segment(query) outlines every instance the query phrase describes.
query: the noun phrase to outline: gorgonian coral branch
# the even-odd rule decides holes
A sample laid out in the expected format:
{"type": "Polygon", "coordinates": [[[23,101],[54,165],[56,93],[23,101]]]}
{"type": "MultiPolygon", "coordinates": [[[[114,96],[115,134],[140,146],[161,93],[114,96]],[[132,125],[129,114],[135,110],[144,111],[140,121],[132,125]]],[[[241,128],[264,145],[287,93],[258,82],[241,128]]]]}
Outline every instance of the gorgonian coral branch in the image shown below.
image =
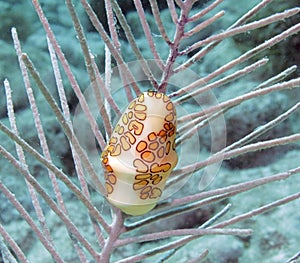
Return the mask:
{"type": "Polygon", "coordinates": [[[89,109],[89,107],[86,101],[76,80],[74,75],[71,70],[70,66],[67,61],[64,54],[61,49],[52,30],[46,17],[43,12],[42,8],[37,0],[32,0],[33,4],[42,24],[43,24],[44,28],[49,39],[64,69],[74,91],[89,121],[92,130],[100,146],[104,149],[105,143],[104,138],[99,130],[96,122],[89,109]]]}

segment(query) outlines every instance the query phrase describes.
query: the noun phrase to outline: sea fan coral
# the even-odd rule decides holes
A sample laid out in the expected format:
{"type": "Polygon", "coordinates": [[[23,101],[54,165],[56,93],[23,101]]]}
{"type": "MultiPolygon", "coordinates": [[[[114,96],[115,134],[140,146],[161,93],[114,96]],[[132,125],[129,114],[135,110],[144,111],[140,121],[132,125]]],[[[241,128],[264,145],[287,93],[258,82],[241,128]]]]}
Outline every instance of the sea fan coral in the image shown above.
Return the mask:
{"type": "MultiPolygon", "coordinates": [[[[279,61],[283,43],[295,50],[299,44],[299,8],[293,0],[278,7],[275,0],[225,1],[168,0],[164,1],[148,0],[120,1],[114,0],[73,2],[66,0],[65,5],[32,0],[32,6],[27,4],[23,6],[35,11],[39,18],[39,24],[28,30],[22,44],[18,36],[19,25],[8,19],[4,24],[13,26],[11,31],[21,73],[16,70],[5,71],[8,61],[3,68],[5,96],[1,97],[0,148],[1,159],[0,178],[0,251],[4,262],[191,262],[279,262],[294,262],[300,255],[292,240],[300,239],[293,214],[299,202],[299,119],[300,97],[296,91],[300,85],[296,59],[285,63],[279,61]],[[128,185],[119,189],[116,181],[125,178],[128,185]],[[26,93],[20,89],[18,76],[22,77],[26,93]],[[139,201],[153,198],[149,208],[139,201]],[[146,96],[155,98],[151,103],[142,99],[146,96]],[[281,63],[278,73],[273,67],[281,63]],[[276,212],[263,213],[277,207],[276,212]],[[112,199],[113,190],[118,200],[112,199]],[[125,191],[126,187],[132,190],[130,194],[125,191]],[[273,32],[269,28],[280,28],[273,32]]],[[[9,46],[6,38],[2,40],[4,48],[9,46]]],[[[25,11],[27,22],[32,19],[25,11]]],[[[6,51],[6,59],[12,51],[6,51]]]]}

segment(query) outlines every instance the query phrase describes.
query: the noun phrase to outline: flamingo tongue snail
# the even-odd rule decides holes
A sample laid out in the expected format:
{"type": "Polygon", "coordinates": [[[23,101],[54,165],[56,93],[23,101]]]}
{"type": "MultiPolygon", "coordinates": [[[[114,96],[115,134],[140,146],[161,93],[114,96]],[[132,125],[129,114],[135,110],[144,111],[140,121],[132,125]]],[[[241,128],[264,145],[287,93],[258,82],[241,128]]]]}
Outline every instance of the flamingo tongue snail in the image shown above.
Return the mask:
{"type": "Polygon", "coordinates": [[[161,196],[167,179],[177,163],[178,159],[175,149],[176,127],[176,113],[175,108],[169,97],[165,94],[153,91],[149,91],[141,94],[135,99],[131,101],[115,127],[110,139],[101,156],[101,160],[104,171],[107,199],[111,204],[117,207],[127,214],[132,215],[141,215],[146,213],[155,207],[161,196]]]}

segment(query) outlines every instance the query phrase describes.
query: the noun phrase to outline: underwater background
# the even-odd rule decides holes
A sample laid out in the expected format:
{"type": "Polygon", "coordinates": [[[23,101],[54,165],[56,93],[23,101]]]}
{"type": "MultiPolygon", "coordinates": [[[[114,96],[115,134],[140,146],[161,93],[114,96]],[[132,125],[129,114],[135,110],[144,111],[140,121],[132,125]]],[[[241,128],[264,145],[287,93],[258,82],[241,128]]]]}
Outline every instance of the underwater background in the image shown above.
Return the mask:
{"type": "MultiPolygon", "coordinates": [[[[241,238],[233,236],[219,236],[203,237],[188,244],[176,262],[184,262],[184,253],[188,254],[193,250],[201,250],[204,246],[211,251],[206,262],[228,263],[269,262],[283,262],[300,251],[300,199],[239,224],[239,226],[254,229],[254,234],[248,238],[241,238]]],[[[57,98],[54,76],[48,73],[52,71],[47,46],[45,33],[30,2],[25,0],[16,1],[0,1],[0,74],[1,84],[7,77],[13,90],[13,99],[20,134],[33,145],[38,145],[38,140],[10,32],[12,27],[16,27],[25,52],[30,54],[43,79],[57,98]]],[[[214,188],[285,171],[300,164],[300,143],[295,143],[290,145],[244,155],[237,158],[224,162],[216,178],[208,188],[214,188]]],[[[299,88],[292,91],[282,91],[246,102],[225,114],[228,144],[237,140],[264,123],[274,118],[300,100],[299,88]]],[[[226,217],[232,216],[238,212],[249,211],[259,204],[299,191],[300,179],[299,174],[283,182],[273,183],[271,187],[262,187],[234,197],[213,206],[208,206],[187,215],[184,221],[173,219],[156,226],[162,229],[187,227],[193,225],[200,220],[204,221],[212,215],[225,203],[231,203],[233,208],[226,217]]],[[[88,86],[89,80],[87,75],[81,50],[69,16],[64,1],[44,0],[40,1],[59,42],[82,89],[88,86]]],[[[217,97],[223,99],[259,83],[267,75],[272,76],[292,65],[300,66],[300,37],[298,33],[264,53],[271,60],[267,66],[248,77],[233,83],[224,91],[220,89],[215,91],[217,97]]],[[[35,237],[30,228],[0,192],[0,221],[12,235],[32,262],[52,262],[52,259],[35,237]]],[[[74,170],[68,141],[43,97],[37,93],[36,97],[54,163],[73,178],[74,170]]],[[[222,42],[218,47],[192,69],[201,76],[212,71],[257,43],[263,42],[265,35],[259,29],[247,34],[243,34],[222,42]]],[[[34,213],[23,177],[1,155],[0,160],[0,178],[5,185],[14,192],[28,212],[34,213]]],[[[219,8],[225,10],[227,15],[202,33],[203,37],[228,26],[259,0],[244,1],[228,0],[221,4],[219,8]]],[[[104,71],[104,44],[99,38],[79,4],[75,5],[84,26],[89,44],[100,70],[104,71]]],[[[64,251],[66,262],[75,262],[71,243],[65,241],[66,231],[50,209],[47,214],[51,233],[61,241],[58,246],[60,251],[64,251]]],[[[150,51],[146,48],[145,39],[140,27],[137,13],[133,9],[131,1],[124,1],[122,8],[126,11],[126,16],[144,56],[151,57],[150,51]]],[[[263,139],[269,139],[300,132],[300,115],[299,111],[265,135],[263,139]]],[[[78,225],[85,229],[85,214],[80,214],[80,205],[65,186],[61,183],[61,189],[68,207],[75,207],[76,214],[71,216],[78,225]]],[[[35,176],[52,194],[51,185],[47,176],[47,172],[38,161],[26,156],[35,176]]],[[[274,1],[264,12],[271,13],[300,5],[300,1],[291,0],[287,1],[274,1]]],[[[0,94],[0,118],[4,123],[8,123],[4,87],[0,94]]],[[[92,194],[92,199],[103,213],[108,212],[102,197],[95,190],[92,194]]],[[[64,84],[71,109],[76,106],[77,100],[67,80],[64,84]]],[[[130,51],[129,45],[124,38],[122,42],[126,61],[134,60],[134,55],[130,51]]],[[[0,143],[15,154],[15,146],[0,132],[0,143]]],[[[91,1],[93,6],[99,10],[98,14],[101,21],[105,21],[102,1],[91,1]]],[[[207,136],[205,132],[200,135],[201,151],[208,151],[207,136]]],[[[270,25],[267,29],[274,35],[284,29],[270,25]]],[[[167,12],[161,11],[167,29],[169,19],[167,12]]],[[[86,235],[94,235],[93,229],[86,228],[86,235]]],[[[161,50],[163,59],[168,56],[168,50],[161,50]]],[[[287,20],[284,26],[288,27],[293,22],[287,20]]],[[[187,184],[181,191],[188,191],[187,184]]],[[[293,75],[300,76],[299,69],[293,75]]],[[[119,251],[119,257],[127,251],[119,251]]],[[[205,1],[199,1],[200,8],[205,1]]],[[[165,7],[161,2],[161,10],[165,7]]]]}

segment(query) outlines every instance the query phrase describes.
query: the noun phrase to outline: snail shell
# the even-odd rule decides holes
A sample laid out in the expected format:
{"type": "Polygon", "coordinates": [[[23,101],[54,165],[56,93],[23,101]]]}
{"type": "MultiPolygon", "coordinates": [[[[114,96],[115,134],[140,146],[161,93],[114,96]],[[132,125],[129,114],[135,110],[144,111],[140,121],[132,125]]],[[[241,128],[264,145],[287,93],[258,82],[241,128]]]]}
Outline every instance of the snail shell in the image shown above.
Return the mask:
{"type": "Polygon", "coordinates": [[[178,159],[175,149],[176,127],[176,113],[175,108],[169,97],[162,93],[153,91],[149,91],[139,95],[137,98],[130,102],[128,106],[118,122],[107,145],[102,153],[101,158],[102,164],[104,171],[107,199],[111,204],[117,207],[127,214],[132,215],[141,215],[146,213],[155,207],[161,196],[165,186],[167,179],[177,163],[178,159]]]}

